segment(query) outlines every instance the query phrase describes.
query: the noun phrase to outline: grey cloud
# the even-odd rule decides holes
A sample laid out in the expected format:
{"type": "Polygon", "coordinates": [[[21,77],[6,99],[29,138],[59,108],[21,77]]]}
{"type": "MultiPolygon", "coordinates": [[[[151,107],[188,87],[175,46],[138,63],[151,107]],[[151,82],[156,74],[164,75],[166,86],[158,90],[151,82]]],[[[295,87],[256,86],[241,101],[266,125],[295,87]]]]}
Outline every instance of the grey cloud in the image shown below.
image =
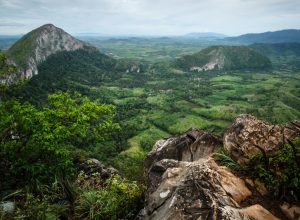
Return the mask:
{"type": "Polygon", "coordinates": [[[21,23],[18,23],[12,22],[10,23],[0,23],[0,27],[24,27],[25,25],[21,23]]]}
{"type": "Polygon", "coordinates": [[[98,32],[112,34],[153,34],[157,35],[172,34],[180,34],[200,31],[219,32],[231,35],[240,34],[248,32],[258,32],[288,28],[299,28],[300,12],[300,0],[189,0],[84,0],[0,0],[0,33],[10,33],[25,32],[37,27],[45,23],[52,23],[70,32],[76,33],[83,32],[98,32]],[[9,23],[14,24],[25,24],[22,26],[4,25],[9,23]]]}

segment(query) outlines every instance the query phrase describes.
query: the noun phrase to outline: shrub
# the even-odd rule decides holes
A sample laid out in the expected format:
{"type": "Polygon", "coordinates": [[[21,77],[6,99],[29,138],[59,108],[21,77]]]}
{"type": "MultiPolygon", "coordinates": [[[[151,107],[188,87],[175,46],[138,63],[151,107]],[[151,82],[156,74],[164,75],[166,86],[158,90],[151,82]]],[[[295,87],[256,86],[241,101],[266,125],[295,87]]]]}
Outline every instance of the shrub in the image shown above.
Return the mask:
{"type": "Polygon", "coordinates": [[[80,194],[75,206],[76,217],[79,219],[86,217],[88,217],[90,219],[101,219],[101,202],[99,193],[100,192],[95,189],[90,189],[86,191],[84,191],[80,194]]]}
{"type": "MultiPolygon", "coordinates": [[[[0,51],[0,79],[4,79],[8,76],[16,72],[17,70],[16,66],[11,64],[10,65],[6,55],[0,51]]],[[[5,96],[5,92],[3,91],[7,90],[8,86],[6,83],[2,83],[1,81],[0,86],[0,99],[4,97],[5,96]]],[[[17,84],[16,82],[13,84],[17,84]]]]}
{"type": "Polygon", "coordinates": [[[26,191],[26,189],[16,191],[10,194],[3,197],[2,200],[6,200],[13,201],[14,207],[13,212],[5,213],[0,211],[1,220],[12,219],[54,219],[58,219],[67,218],[70,213],[71,204],[68,200],[67,196],[64,192],[61,182],[56,181],[51,185],[47,185],[37,184],[36,186],[35,193],[32,193],[30,189],[26,191]]]}
{"type": "Polygon", "coordinates": [[[141,204],[141,200],[143,192],[143,187],[138,185],[136,182],[129,181],[117,175],[112,177],[106,181],[106,186],[100,190],[96,190],[91,188],[87,190],[82,192],[75,203],[75,214],[77,218],[81,219],[87,217],[90,219],[113,219],[111,220],[120,219],[133,219],[140,208],[141,204]]]}
{"type": "Polygon", "coordinates": [[[9,64],[8,60],[6,55],[0,51],[0,77],[4,77],[8,76],[8,75],[13,73],[17,71],[16,66],[15,66],[11,64],[9,64]]]}
{"type": "Polygon", "coordinates": [[[78,94],[73,94],[59,92],[49,96],[48,101],[48,105],[40,110],[27,103],[21,105],[18,101],[0,102],[0,155],[2,159],[0,169],[0,177],[10,170],[10,178],[14,180],[15,185],[27,184],[37,180],[42,183],[50,183],[54,180],[55,176],[72,176],[74,169],[73,159],[79,159],[72,157],[76,155],[71,153],[77,148],[82,149],[93,146],[109,137],[111,132],[118,129],[118,125],[113,123],[114,109],[113,105],[106,105],[89,99],[78,94]]]}
{"type": "Polygon", "coordinates": [[[300,199],[299,194],[300,196],[300,140],[299,138],[292,142],[284,145],[276,154],[266,157],[261,154],[252,158],[250,161],[250,166],[246,169],[249,171],[257,178],[264,182],[269,191],[276,196],[282,196],[288,199],[292,198],[296,200],[300,199]]]}
{"type": "Polygon", "coordinates": [[[14,214],[14,219],[47,219],[52,220],[59,219],[62,217],[67,217],[70,211],[70,209],[69,204],[65,202],[53,203],[51,201],[49,197],[41,195],[36,196],[28,192],[25,196],[23,202],[25,203],[19,205],[15,213],[14,214]]]}
{"type": "Polygon", "coordinates": [[[214,157],[216,161],[217,161],[222,165],[234,170],[239,170],[241,169],[240,165],[231,158],[224,150],[225,149],[222,149],[217,152],[213,154],[214,157]]]}

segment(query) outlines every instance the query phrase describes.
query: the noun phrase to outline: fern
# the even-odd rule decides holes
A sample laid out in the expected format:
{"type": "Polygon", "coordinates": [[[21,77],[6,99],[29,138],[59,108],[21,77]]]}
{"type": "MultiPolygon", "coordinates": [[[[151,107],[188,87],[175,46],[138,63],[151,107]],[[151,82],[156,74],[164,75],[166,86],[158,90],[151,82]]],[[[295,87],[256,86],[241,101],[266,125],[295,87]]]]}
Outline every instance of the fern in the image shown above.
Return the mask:
{"type": "Polygon", "coordinates": [[[231,158],[224,150],[225,149],[223,149],[218,152],[214,153],[213,157],[214,157],[216,161],[217,161],[222,165],[234,170],[239,170],[241,169],[240,165],[231,158]]]}

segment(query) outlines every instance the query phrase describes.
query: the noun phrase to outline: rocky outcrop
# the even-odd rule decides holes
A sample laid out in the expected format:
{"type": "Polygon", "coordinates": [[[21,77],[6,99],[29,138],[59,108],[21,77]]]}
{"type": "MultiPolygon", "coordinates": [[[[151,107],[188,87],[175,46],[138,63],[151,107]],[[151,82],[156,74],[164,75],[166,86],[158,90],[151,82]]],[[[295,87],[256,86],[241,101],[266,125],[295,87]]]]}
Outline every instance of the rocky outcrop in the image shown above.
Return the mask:
{"type": "MultiPolygon", "coordinates": [[[[144,164],[147,183],[147,189],[144,208],[139,214],[136,219],[160,219],[164,220],[173,219],[217,219],[240,220],[261,220],[268,219],[272,220],[281,219],[298,219],[298,206],[277,206],[275,209],[265,202],[260,202],[261,199],[266,198],[267,190],[262,186],[258,189],[261,184],[259,181],[240,175],[226,167],[218,165],[212,155],[222,144],[219,138],[213,135],[197,129],[191,129],[181,135],[157,141],[152,150],[147,156],[144,164]]],[[[250,143],[254,143],[265,147],[266,153],[275,152],[284,142],[289,140],[298,135],[299,127],[297,122],[292,122],[285,126],[275,125],[259,120],[252,116],[248,115],[241,115],[236,119],[231,127],[225,131],[223,140],[227,145],[227,150],[234,156],[233,159],[240,161],[240,157],[244,157],[244,150],[238,146],[244,146],[243,141],[250,142],[247,145],[250,153],[261,152],[254,147],[250,148],[250,143]],[[241,153],[235,154],[236,151],[241,153]]]]}
{"type": "Polygon", "coordinates": [[[250,157],[262,153],[266,155],[270,155],[278,151],[283,144],[287,143],[293,139],[300,134],[300,121],[293,121],[286,125],[274,125],[268,122],[260,120],[250,115],[241,115],[236,118],[232,125],[225,131],[223,139],[224,144],[224,148],[230,153],[231,157],[235,159],[239,164],[247,164],[250,157]]]}
{"type": "Polygon", "coordinates": [[[118,172],[115,168],[111,167],[107,167],[102,164],[101,162],[96,159],[89,159],[79,164],[78,167],[80,171],[78,176],[76,180],[76,182],[80,187],[84,188],[89,187],[98,188],[102,188],[103,185],[107,179],[114,175],[118,174],[118,172]]]}
{"type": "Polygon", "coordinates": [[[18,79],[29,79],[33,76],[38,74],[38,65],[42,62],[46,60],[50,55],[57,53],[61,51],[72,51],[80,49],[96,49],[76,39],[61,29],[51,24],[47,24],[36,29],[25,35],[10,48],[7,53],[12,63],[16,64],[18,68],[18,72],[9,76],[5,79],[2,79],[2,81],[6,80],[6,83],[12,83],[18,79]]]}
{"type": "Polygon", "coordinates": [[[203,131],[195,128],[188,129],[188,131],[181,135],[157,141],[152,150],[148,154],[145,159],[144,163],[145,173],[147,173],[150,168],[156,161],[160,161],[162,159],[174,159],[180,161],[187,161],[192,162],[209,155],[215,151],[222,146],[222,142],[221,138],[203,131]]]}
{"type": "MultiPolygon", "coordinates": [[[[241,208],[239,204],[252,194],[247,187],[244,181],[233,174],[227,168],[218,166],[212,158],[200,159],[194,162],[185,162],[166,159],[159,161],[151,169],[148,174],[149,181],[147,199],[147,206],[141,214],[141,219],[244,219],[245,215],[251,217],[251,211],[254,207],[241,208]],[[160,167],[160,176],[158,176],[157,167],[160,167]]],[[[264,219],[276,219],[273,215],[260,206],[254,208],[259,212],[269,217],[264,219]]]]}
{"type": "Polygon", "coordinates": [[[300,218],[300,206],[292,205],[291,205],[287,203],[283,203],[280,207],[283,212],[287,218],[287,219],[292,220],[299,220],[300,218]]]}

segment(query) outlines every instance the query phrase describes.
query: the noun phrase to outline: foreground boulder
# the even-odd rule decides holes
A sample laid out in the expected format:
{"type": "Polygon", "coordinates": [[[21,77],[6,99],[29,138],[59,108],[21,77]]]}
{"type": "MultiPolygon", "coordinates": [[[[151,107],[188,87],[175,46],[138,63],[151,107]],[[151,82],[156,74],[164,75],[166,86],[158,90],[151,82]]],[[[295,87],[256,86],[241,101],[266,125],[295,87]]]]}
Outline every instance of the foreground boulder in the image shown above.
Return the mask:
{"type": "MultiPolygon", "coordinates": [[[[222,146],[222,141],[216,136],[197,129],[191,129],[181,135],[157,141],[152,150],[147,156],[144,164],[147,187],[145,206],[138,215],[136,219],[160,219],[164,220],[173,219],[217,219],[240,220],[255,220],[298,219],[298,207],[289,205],[280,206],[279,202],[275,202],[268,198],[266,190],[260,182],[248,176],[242,176],[226,167],[219,165],[212,156],[214,152],[222,146]]],[[[267,154],[276,152],[282,145],[299,135],[299,122],[292,122],[286,126],[274,125],[257,119],[249,115],[240,115],[225,133],[223,139],[226,145],[226,150],[232,155],[234,159],[242,164],[246,161],[248,154],[254,155],[263,150],[267,154]],[[251,143],[260,147],[251,147],[251,143]]]]}
{"type": "Polygon", "coordinates": [[[111,167],[107,167],[102,164],[101,162],[96,159],[88,159],[79,164],[79,166],[80,171],[76,181],[78,185],[84,188],[86,187],[101,188],[107,179],[114,175],[118,174],[118,172],[115,168],[111,167]]]}
{"type": "Polygon", "coordinates": [[[262,153],[266,155],[271,155],[278,151],[282,145],[291,141],[300,134],[300,121],[294,121],[284,126],[282,125],[274,125],[268,122],[260,120],[250,115],[241,115],[236,118],[232,125],[225,131],[223,139],[224,147],[230,154],[232,158],[240,164],[247,164],[250,157],[257,155],[258,153],[262,153]]]}
{"type": "Polygon", "coordinates": [[[147,202],[147,206],[142,212],[140,218],[143,219],[259,219],[258,216],[262,219],[278,219],[260,205],[255,205],[243,208],[239,205],[248,197],[252,195],[251,191],[247,187],[244,181],[233,174],[227,168],[218,166],[212,158],[208,158],[192,162],[182,162],[166,159],[156,163],[149,172],[149,179],[154,173],[157,178],[156,166],[164,167],[166,172],[161,172],[161,177],[158,185],[156,180],[148,189],[147,202]]]}
{"type": "Polygon", "coordinates": [[[291,205],[287,203],[283,203],[280,207],[282,211],[289,220],[299,220],[300,218],[300,206],[292,205],[291,205]]]}
{"type": "Polygon", "coordinates": [[[145,173],[146,175],[150,168],[156,161],[160,161],[162,159],[174,159],[180,161],[186,161],[191,162],[207,156],[214,152],[222,146],[222,139],[219,137],[195,128],[191,128],[186,132],[184,134],[166,139],[162,139],[156,142],[153,148],[146,157],[144,163],[145,173]]]}

